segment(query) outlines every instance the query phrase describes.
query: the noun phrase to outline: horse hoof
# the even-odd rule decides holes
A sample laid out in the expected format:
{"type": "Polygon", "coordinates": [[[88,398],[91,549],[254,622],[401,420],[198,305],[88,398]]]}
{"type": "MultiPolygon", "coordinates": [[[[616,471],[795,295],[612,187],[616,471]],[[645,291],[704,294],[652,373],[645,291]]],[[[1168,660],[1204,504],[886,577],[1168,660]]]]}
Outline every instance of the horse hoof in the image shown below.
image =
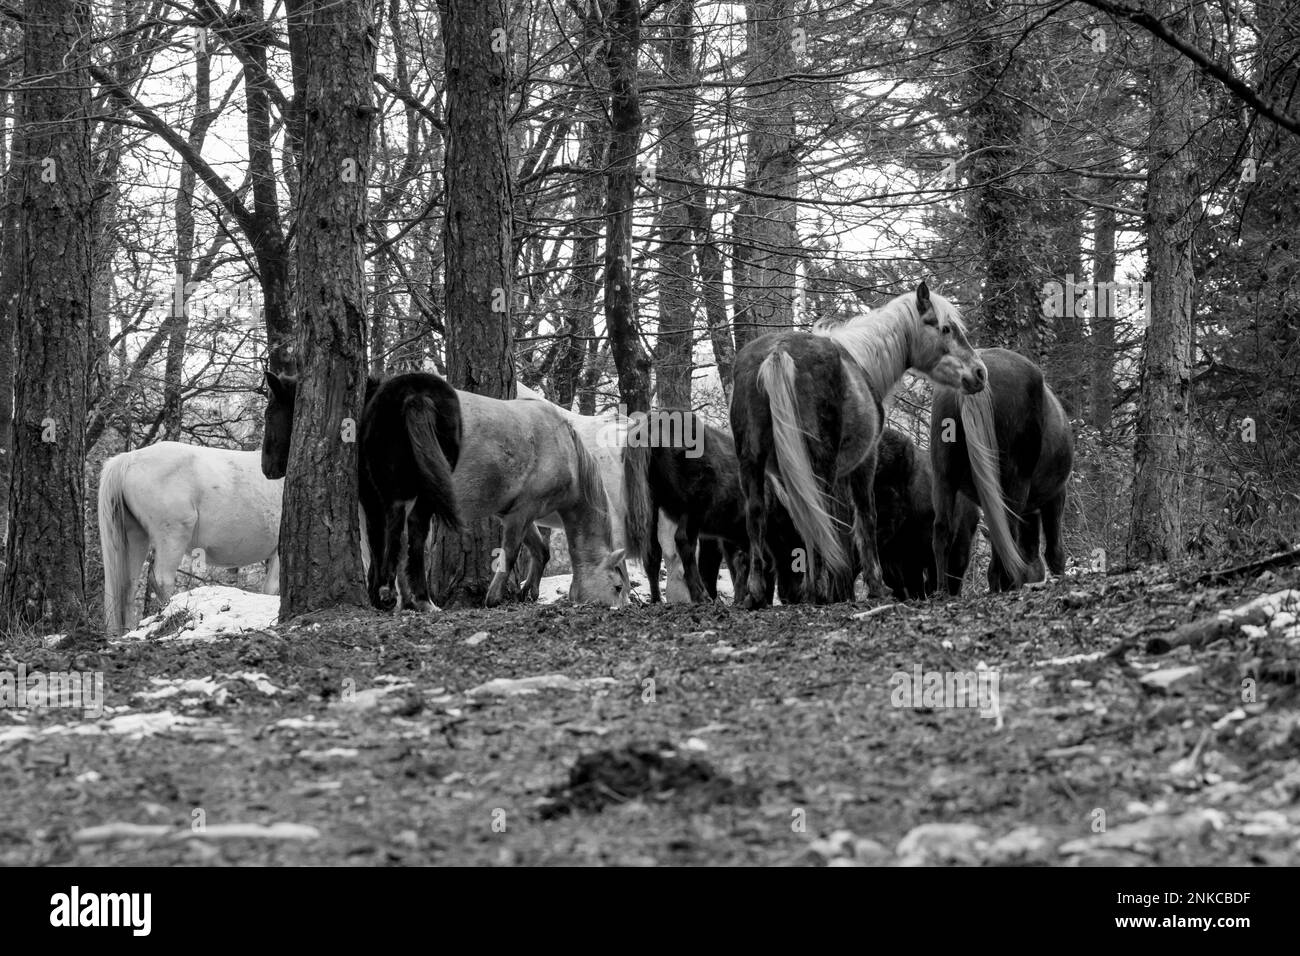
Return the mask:
{"type": "Polygon", "coordinates": [[[742,603],[742,607],[746,610],[759,610],[765,607],[766,602],[752,595],[746,595],[742,603]]]}

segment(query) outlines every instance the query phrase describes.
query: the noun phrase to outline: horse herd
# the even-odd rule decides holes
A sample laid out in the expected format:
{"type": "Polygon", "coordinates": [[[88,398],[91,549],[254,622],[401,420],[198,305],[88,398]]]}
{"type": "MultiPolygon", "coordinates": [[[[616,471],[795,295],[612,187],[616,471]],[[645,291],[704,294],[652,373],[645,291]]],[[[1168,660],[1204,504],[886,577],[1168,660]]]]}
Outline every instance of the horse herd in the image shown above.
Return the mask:
{"type": "MultiPolygon", "coordinates": [[[[728,562],[738,604],[751,609],[781,602],[852,600],[859,574],[869,597],[923,598],[940,589],[960,593],[981,508],[993,547],[988,586],[998,591],[1043,578],[1040,532],[1049,569],[1064,571],[1061,520],[1074,449],[1068,419],[1036,364],[1011,351],[973,348],[956,307],[921,283],[915,290],[845,322],[765,335],[749,343],[736,357],[729,433],[679,409],[630,416],[573,414],[520,385],[517,400],[499,400],[456,390],[437,375],[416,372],[369,380],[357,440],[363,562],[372,605],[434,610],[424,560],[433,519],[451,530],[494,515],[503,527],[485,603],[499,604],[523,549],[530,557],[517,597],[534,600],[550,551],[538,527],[565,530],[573,571],[571,601],[621,607],[632,595],[626,559],[638,558],[647,572],[651,601],[660,600],[659,568],[669,560],[669,597],[702,602],[716,597],[720,566],[728,562]],[[909,368],[935,384],[928,461],[906,436],[885,426],[884,403],[909,368]],[[654,440],[667,434],[696,436],[694,442],[654,440]]],[[[116,456],[103,465],[98,500],[108,630],[116,633],[136,622],[131,596],[151,544],[158,598],[169,599],[182,558],[198,549],[208,565],[235,567],[268,561],[266,591],[277,593],[280,504],[298,390],[295,376],[270,374],[261,455],[163,442],[116,456]]]]}

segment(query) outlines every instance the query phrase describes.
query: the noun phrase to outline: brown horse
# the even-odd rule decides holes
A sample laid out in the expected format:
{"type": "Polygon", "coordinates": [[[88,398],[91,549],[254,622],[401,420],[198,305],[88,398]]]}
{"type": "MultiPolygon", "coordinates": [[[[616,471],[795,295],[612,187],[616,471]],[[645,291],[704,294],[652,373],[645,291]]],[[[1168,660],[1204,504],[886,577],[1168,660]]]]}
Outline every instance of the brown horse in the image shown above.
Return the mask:
{"type": "Polygon", "coordinates": [[[1008,590],[1044,577],[1039,551],[1040,524],[1045,540],[1047,565],[1055,575],[1064,572],[1065,560],[1061,524],[1073,459],[1073,438],[1068,418],[1037,365],[1013,351],[993,347],[979,352],[988,372],[988,389],[976,397],[964,396],[952,388],[937,388],[933,402],[930,449],[934,475],[934,550],[940,581],[946,580],[949,593],[958,595],[969,560],[970,536],[954,538],[953,516],[958,494],[983,507],[995,551],[987,573],[990,591],[1008,590]],[[1007,509],[1012,514],[1009,526],[1002,517],[1007,509]]]}
{"type": "Polygon", "coordinates": [[[764,482],[768,473],[783,486],[783,499],[807,548],[810,571],[816,554],[834,576],[851,570],[826,497],[838,479],[848,478],[856,517],[854,532],[867,588],[871,597],[886,596],[877,550],[874,488],[877,447],[884,422],[883,402],[909,368],[940,384],[977,394],[984,386],[986,369],[969,342],[957,308],[921,283],[914,293],[902,294],[880,308],[836,327],[820,328],[812,335],[796,331],[767,334],[748,344],[736,358],[731,419],[740,467],[750,551],[745,607],[753,609],[770,604],[767,583],[776,562],[766,543],[768,505],[764,482]]]}

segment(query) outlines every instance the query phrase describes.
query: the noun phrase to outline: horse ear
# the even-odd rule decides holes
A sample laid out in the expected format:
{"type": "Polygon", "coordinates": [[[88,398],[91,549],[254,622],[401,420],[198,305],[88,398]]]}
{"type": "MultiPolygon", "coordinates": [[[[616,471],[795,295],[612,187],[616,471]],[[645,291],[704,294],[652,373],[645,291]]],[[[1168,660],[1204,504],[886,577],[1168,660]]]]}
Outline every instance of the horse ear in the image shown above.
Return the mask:
{"type": "Polygon", "coordinates": [[[626,549],[621,548],[609,554],[605,561],[606,566],[613,568],[618,567],[623,560],[625,556],[626,549]]]}
{"type": "Polygon", "coordinates": [[[916,294],[918,315],[927,321],[928,324],[934,324],[935,321],[934,312],[928,287],[923,279],[916,289],[916,294]]]}

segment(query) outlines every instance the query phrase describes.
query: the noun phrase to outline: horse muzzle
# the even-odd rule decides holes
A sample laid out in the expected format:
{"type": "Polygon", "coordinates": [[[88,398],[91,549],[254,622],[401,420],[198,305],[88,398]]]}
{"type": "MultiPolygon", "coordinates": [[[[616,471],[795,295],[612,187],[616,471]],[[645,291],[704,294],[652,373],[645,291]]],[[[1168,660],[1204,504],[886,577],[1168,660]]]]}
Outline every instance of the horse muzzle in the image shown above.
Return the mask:
{"type": "Polygon", "coordinates": [[[977,394],[987,386],[987,372],[985,367],[981,362],[972,372],[963,372],[961,378],[961,384],[963,391],[967,394],[977,394]]]}

